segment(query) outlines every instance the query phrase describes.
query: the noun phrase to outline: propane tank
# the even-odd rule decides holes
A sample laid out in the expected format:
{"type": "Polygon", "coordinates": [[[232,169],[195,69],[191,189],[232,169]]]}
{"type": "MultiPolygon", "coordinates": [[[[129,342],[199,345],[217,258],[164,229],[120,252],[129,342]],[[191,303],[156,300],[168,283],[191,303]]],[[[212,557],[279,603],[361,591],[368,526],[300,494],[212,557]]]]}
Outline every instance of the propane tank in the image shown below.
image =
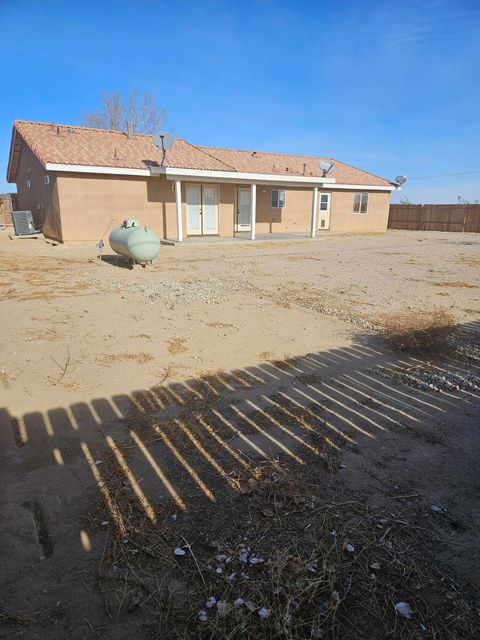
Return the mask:
{"type": "Polygon", "coordinates": [[[112,230],[109,237],[109,242],[113,251],[122,256],[130,259],[136,263],[144,263],[151,262],[159,255],[160,249],[160,239],[155,233],[146,227],[141,227],[139,221],[135,219],[127,219],[118,227],[112,230]]]}

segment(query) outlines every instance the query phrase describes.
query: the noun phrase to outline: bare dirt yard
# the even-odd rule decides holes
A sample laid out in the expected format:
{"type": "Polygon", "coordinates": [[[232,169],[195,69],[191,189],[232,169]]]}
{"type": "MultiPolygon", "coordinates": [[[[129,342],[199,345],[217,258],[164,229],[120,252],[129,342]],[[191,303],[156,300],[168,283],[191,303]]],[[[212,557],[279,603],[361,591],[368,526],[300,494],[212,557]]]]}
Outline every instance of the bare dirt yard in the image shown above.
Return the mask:
{"type": "Polygon", "coordinates": [[[153,266],[129,268],[108,252],[100,262],[94,245],[63,246],[40,239],[10,241],[4,232],[0,237],[0,316],[2,331],[0,370],[0,551],[1,557],[0,638],[29,640],[166,638],[231,639],[472,639],[480,637],[480,377],[480,237],[476,234],[392,232],[373,235],[324,235],[316,240],[164,246],[153,266]],[[389,319],[408,310],[424,318],[438,311],[452,313],[459,327],[440,352],[424,356],[395,351],[384,340],[389,319]]]}

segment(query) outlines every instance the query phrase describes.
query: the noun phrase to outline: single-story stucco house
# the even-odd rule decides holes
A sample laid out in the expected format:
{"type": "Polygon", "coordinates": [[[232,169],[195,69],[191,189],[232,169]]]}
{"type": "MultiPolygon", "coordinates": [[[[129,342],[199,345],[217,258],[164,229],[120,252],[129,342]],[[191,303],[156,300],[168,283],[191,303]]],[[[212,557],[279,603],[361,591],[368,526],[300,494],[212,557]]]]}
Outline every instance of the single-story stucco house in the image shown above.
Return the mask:
{"type": "Polygon", "coordinates": [[[36,225],[42,228],[45,236],[62,242],[99,240],[114,226],[129,218],[137,218],[162,238],[180,241],[188,236],[215,235],[230,237],[243,233],[254,239],[256,234],[275,233],[308,233],[313,236],[319,231],[384,231],[387,226],[391,192],[397,188],[396,184],[367,172],[328,158],[201,146],[177,138],[173,146],[165,152],[155,146],[150,135],[28,121],[15,121],[6,180],[17,185],[17,209],[32,211],[36,225]],[[336,170],[325,175],[319,164],[321,160],[333,162],[336,170]]]}

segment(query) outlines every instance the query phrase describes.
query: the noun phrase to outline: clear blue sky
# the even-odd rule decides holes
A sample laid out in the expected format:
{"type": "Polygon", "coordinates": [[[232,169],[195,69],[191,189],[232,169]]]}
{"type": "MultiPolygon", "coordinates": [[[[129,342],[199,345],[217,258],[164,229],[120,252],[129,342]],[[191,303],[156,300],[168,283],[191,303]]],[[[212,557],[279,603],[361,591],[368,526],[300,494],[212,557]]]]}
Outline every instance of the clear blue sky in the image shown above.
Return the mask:
{"type": "Polygon", "coordinates": [[[136,2],[104,0],[73,2],[47,0],[0,0],[0,170],[0,192],[13,189],[4,182],[12,124],[16,118],[73,124],[82,122],[83,114],[98,107],[101,90],[148,91],[169,111],[168,127],[193,143],[332,156],[390,178],[406,173],[411,178],[401,194],[417,202],[456,202],[458,194],[470,199],[480,198],[480,173],[426,180],[417,177],[480,170],[480,0],[405,0],[394,2],[378,0],[281,1],[265,0],[185,1],[141,0],[136,2]]]}

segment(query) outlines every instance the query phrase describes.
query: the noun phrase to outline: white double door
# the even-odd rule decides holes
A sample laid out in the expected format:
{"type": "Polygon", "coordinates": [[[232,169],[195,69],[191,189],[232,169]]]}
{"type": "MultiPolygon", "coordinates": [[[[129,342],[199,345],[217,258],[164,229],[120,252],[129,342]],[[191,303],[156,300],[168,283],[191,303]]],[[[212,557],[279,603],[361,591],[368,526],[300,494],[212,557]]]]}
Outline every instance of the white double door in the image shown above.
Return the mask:
{"type": "Polygon", "coordinates": [[[218,234],[218,195],[216,187],[202,185],[186,186],[186,199],[187,235],[214,235],[218,234]]]}

